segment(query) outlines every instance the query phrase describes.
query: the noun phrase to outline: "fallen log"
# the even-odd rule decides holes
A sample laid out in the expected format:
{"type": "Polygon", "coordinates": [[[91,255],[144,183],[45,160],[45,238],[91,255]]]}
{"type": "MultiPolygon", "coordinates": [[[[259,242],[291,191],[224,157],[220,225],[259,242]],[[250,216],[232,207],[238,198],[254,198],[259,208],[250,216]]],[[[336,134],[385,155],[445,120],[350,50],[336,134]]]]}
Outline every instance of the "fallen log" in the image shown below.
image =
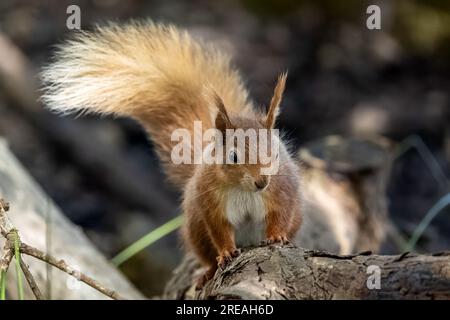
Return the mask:
{"type": "Polygon", "coordinates": [[[450,251],[431,255],[404,254],[393,256],[374,255],[369,252],[352,255],[337,255],[322,251],[308,250],[291,246],[280,246],[274,245],[246,250],[222,271],[217,272],[214,278],[201,290],[196,291],[192,284],[198,274],[199,266],[194,258],[190,256],[186,258],[174,273],[173,279],[168,283],[163,298],[170,299],[312,299],[450,299],[450,251]]]}

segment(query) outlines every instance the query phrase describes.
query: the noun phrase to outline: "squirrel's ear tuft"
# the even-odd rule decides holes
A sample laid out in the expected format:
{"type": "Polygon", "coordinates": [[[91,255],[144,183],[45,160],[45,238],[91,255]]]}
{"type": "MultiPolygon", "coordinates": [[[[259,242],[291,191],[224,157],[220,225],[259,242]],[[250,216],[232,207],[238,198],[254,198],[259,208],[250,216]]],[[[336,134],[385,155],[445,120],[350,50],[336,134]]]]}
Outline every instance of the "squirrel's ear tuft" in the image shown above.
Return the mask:
{"type": "Polygon", "coordinates": [[[218,112],[216,116],[215,123],[215,127],[222,132],[224,132],[228,128],[232,128],[232,125],[222,99],[214,92],[214,102],[217,108],[218,108],[218,112]]]}
{"type": "Polygon", "coordinates": [[[265,126],[269,129],[274,127],[275,123],[277,117],[279,112],[279,108],[282,98],[285,87],[287,76],[287,72],[286,72],[279,75],[277,83],[275,88],[274,91],[273,97],[272,97],[265,121],[265,126]]]}

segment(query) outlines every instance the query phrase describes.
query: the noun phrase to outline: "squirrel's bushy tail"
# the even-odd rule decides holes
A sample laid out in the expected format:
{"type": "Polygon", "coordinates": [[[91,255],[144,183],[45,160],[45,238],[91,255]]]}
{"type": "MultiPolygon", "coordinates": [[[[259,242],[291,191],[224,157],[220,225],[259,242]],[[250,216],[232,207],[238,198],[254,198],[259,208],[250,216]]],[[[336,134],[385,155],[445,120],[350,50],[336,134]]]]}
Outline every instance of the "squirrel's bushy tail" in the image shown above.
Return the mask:
{"type": "Polygon", "coordinates": [[[187,33],[174,27],[155,24],[151,22],[139,23],[134,22],[123,26],[111,24],[105,27],[98,27],[92,32],[80,32],[72,39],[60,46],[55,54],[55,61],[43,70],[41,75],[45,86],[43,100],[50,109],[61,113],[90,112],[132,117],[138,120],[148,132],[166,169],[169,178],[178,185],[183,185],[192,173],[192,166],[178,165],[172,164],[170,157],[172,146],[171,135],[174,129],[181,128],[192,130],[194,120],[202,120],[204,128],[213,126],[213,118],[216,113],[214,103],[208,94],[204,95],[205,87],[212,87],[230,112],[243,112],[251,109],[248,99],[248,95],[237,71],[230,66],[229,58],[214,48],[193,40],[187,33]]]}

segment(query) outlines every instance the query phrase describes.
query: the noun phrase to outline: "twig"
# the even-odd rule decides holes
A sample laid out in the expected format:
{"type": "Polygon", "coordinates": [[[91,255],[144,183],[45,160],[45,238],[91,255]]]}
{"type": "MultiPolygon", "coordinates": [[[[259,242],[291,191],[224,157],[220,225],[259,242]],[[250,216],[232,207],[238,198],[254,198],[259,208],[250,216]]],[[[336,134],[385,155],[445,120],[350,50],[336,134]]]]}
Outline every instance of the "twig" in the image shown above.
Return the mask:
{"type": "Polygon", "coordinates": [[[16,232],[9,221],[6,215],[6,212],[9,211],[9,205],[4,199],[0,198],[0,234],[5,238],[4,251],[1,259],[0,260],[0,271],[6,273],[8,269],[14,255],[15,248],[14,243],[15,239],[14,234],[16,232]]]}
{"type": "Polygon", "coordinates": [[[44,299],[40,289],[39,289],[35,280],[29,269],[28,265],[24,262],[22,257],[21,256],[20,262],[20,266],[27,281],[33,293],[37,300],[42,300],[44,299]]]}
{"type": "Polygon", "coordinates": [[[100,284],[100,283],[81,272],[74,269],[66,264],[64,260],[58,260],[52,256],[45,253],[36,248],[29,246],[23,242],[21,245],[20,251],[25,254],[32,256],[53,266],[61,270],[92,287],[107,296],[113,299],[117,300],[121,300],[125,299],[115,291],[107,288],[100,284]]]}
{"type": "MultiPolygon", "coordinates": [[[[59,269],[92,287],[110,298],[117,300],[123,300],[124,298],[115,291],[105,287],[95,280],[66,264],[64,260],[59,260],[41,251],[22,242],[21,241],[17,231],[12,225],[6,215],[6,213],[9,209],[9,204],[2,199],[0,199],[0,234],[6,238],[5,249],[2,259],[0,261],[0,265],[2,274],[5,274],[14,255],[14,245],[15,239],[20,245],[19,252],[31,256],[47,263],[59,269]]],[[[37,299],[42,298],[42,295],[34,279],[25,263],[20,258],[20,265],[31,288],[37,299]]]]}
{"type": "Polygon", "coordinates": [[[12,229],[9,233],[13,238],[14,248],[15,262],[16,268],[17,284],[19,300],[24,300],[24,294],[22,276],[20,264],[21,259],[20,248],[20,240],[17,229],[12,229]]]}
{"type": "Polygon", "coordinates": [[[4,246],[4,251],[1,259],[0,260],[0,272],[6,272],[8,269],[14,255],[13,247],[9,241],[8,239],[7,239],[4,246]]]}

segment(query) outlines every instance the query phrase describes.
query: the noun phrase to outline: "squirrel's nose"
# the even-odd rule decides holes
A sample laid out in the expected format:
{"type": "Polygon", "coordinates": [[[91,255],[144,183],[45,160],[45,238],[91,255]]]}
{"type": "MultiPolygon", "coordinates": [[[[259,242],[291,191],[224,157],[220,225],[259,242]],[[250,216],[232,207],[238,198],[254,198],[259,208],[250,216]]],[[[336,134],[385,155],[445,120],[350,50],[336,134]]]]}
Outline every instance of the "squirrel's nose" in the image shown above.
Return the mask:
{"type": "Polygon", "coordinates": [[[269,181],[267,176],[262,176],[262,177],[254,182],[255,186],[256,186],[257,190],[262,190],[268,186],[269,181]]]}

